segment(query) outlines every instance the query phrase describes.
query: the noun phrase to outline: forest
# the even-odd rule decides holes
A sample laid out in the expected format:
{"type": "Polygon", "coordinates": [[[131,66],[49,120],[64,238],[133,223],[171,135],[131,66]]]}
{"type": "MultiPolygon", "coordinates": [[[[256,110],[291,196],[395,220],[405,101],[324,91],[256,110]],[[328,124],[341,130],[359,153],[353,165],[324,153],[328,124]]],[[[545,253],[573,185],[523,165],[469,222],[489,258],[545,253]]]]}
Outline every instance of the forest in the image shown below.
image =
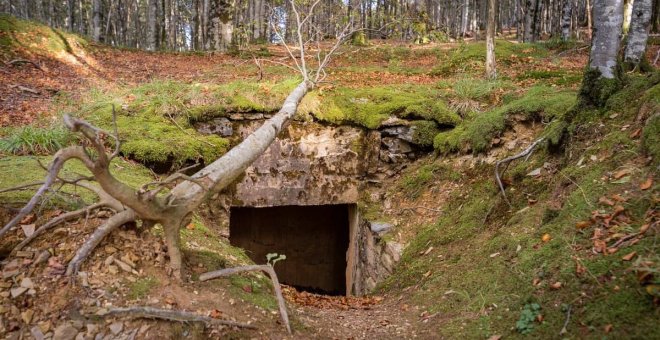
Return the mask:
{"type": "Polygon", "coordinates": [[[660,260],[657,243],[660,215],[660,4],[655,0],[129,0],[0,0],[0,339],[208,339],[223,338],[294,339],[368,339],[659,338],[660,260]]]}

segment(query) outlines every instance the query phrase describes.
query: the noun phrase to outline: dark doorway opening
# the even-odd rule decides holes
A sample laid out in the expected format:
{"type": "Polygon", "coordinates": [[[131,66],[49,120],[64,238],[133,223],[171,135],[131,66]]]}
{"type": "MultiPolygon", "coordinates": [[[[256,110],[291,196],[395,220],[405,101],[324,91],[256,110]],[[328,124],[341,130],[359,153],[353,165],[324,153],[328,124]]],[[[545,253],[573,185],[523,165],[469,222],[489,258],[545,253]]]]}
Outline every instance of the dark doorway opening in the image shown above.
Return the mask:
{"type": "Polygon", "coordinates": [[[232,207],[230,211],[230,241],[232,245],[243,248],[253,261],[258,264],[266,263],[266,254],[271,253],[286,254],[286,260],[278,262],[275,267],[279,280],[283,283],[303,290],[331,295],[346,295],[346,284],[347,253],[350,238],[349,204],[341,205],[297,206],[284,206],[260,208],[244,207],[232,207]]]}

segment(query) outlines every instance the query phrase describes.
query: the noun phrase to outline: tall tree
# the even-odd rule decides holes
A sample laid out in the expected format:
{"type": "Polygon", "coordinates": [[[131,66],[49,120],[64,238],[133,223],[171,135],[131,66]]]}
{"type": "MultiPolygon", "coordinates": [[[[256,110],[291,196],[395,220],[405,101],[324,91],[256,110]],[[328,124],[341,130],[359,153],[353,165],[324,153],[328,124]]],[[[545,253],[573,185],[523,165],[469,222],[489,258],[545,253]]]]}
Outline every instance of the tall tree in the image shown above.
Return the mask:
{"type": "Polygon", "coordinates": [[[590,69],[599,71],[602,78],[608,79],[612,79],[616,77],[617,57],[622,33],[623,17],[623,0],[594,0],[593,13],[594,23],[592,44],[591,48],[589,65],[590,69]]]}
{"type": "Polygon", "coordinates": [[[652,10],[653,0],[635,0],[632,11],[631,22],[624,55],[624,60],[627,65],[634,67],[638,67],[644,58],[646,50],[647,42],[651,25],[652,10]]]}
{"type": "Polygon", "coordinates": [[[225,51],[231,46],[234,28],[233,24],[234,0],[210,0],[209,3],[210,6],[207,33],[207,44],[206,48],[210,50],[225,51]]]}
{"type": "Polygon", "coordinates": [[[487,78],[492,79],[496,78],[497,74],[496,71],[495,48],[495,40],[496,22],[495,17],[497,6],[497,0],[488,0],[488,16],[487,23],[486,46],[486,74],[487,78]]]}

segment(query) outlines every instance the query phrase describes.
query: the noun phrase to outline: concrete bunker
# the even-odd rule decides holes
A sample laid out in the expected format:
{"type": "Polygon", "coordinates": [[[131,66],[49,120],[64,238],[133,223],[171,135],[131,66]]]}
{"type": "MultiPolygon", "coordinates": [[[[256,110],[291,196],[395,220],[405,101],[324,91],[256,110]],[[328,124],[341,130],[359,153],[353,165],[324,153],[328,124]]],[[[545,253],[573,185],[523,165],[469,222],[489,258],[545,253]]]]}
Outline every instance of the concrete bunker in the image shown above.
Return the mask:
{"type": "Polygon", "coordinates": [[[357,209],[355,204],[332,204],[328,205],[296,205],[261,207],[230,207],[230,244],[243,248],[251,259],[257,263],[265,263],[267,253],[286,254],[286,260],[278,262],[275,267],[279,279],[282,283],[293,286],[301,290],[330,295],[345,295],[351,292],[354,260],[351,255],[354,251],[352,239],[357,223],[357,209]]]}

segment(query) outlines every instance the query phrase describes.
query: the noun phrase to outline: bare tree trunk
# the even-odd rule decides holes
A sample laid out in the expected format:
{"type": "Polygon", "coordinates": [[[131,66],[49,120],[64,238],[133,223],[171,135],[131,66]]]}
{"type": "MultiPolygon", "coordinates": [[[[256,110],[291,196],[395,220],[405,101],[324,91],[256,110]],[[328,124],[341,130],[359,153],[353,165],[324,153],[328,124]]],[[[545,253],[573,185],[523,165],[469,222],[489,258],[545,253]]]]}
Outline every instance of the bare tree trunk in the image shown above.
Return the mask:
{"type": "Polygon", "coordinates": [[[92,23],[93,27],[92,34],[93,41],[97,42],[100,40],[101,28],[101,0],[93,0],[92,2],[92,6],[93,16],[92,23]]]}
{"type": "Polygon", "coordinates": [[[488,14],[487,23],[486,46],[486,75],[488,79],[495,79],[497,76],[496,70],[495,49],[495,31],[496,29],[495,14],[497,6],[497,0],[488,0],[488,14]]]}
{"type": "Polygon", "coordinates": [[[623,0],[594,0],[593,12],[594,22],[594,28],[589,67],[600,72],[601,78],[611,79],[615,78],[615,71],[617,64],[617,56],[622,33],[623,15],[623,0]]]}
{"type": "Polygon", "coordinates": [[[632,11],[632,19],[628,36],[626,48],[625,47],[624,61],[630,64],[634,67],[638,66],[644,58],[651,24],[652,10],[653,0],[635,0],[632,11]]]}
{"type": "Polygon", "coordinates": [[[562,10],[561,25],[560,23],[561,28],[562,40],[566,41],[571,39],[571,25],[573,8],[572,7],[572,0],[566,0],[563,6],[562,10]]]}
{"type": "Polygon", "coordinates": [[[523,38],[523,42],[535,42],[535,26],[537,4],[538,0],[526,0],[524,26],[523,38]]]}
{"type": "Polygon", "coordinates": [[[148,5],[147,12],[147,50],[153,51],[156,49],[157,33],[156,23],[157,19],[157,0],[148,0],[147,7],[148,5]]]}

